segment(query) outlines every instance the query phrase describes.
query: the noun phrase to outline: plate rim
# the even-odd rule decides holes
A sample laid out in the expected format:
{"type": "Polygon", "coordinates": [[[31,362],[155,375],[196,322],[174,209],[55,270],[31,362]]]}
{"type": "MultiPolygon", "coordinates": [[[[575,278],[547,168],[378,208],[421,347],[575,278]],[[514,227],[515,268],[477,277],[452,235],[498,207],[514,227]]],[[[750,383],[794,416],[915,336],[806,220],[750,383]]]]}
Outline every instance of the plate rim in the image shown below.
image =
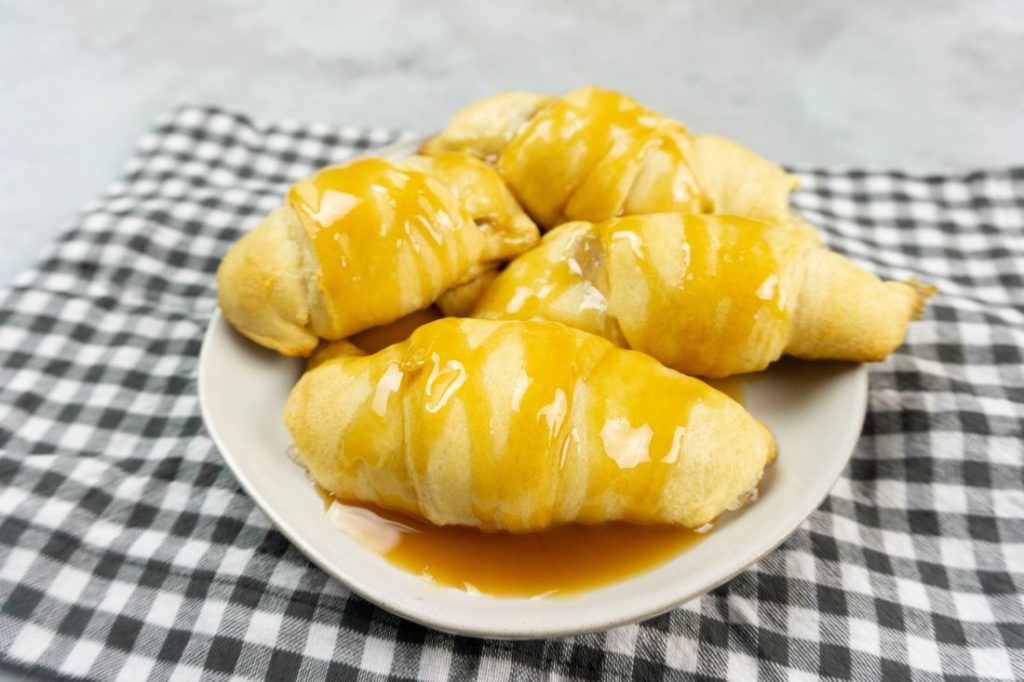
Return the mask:
{"type": "Polygon", "coordinates": [[[862,433],[867,411],[869,372],[867,365],[853,365],[850,371],[856,393],[857,425],[835,449],[844,453],[837,461],[835,473],[810,505],[799,512],[791,524],[754,552],[735,562],[720,575],[697,586],[672,594],[670,598],[654,608],[622,609],[599,621],[581,623],[572,627],[546,627],[541,622],[535,627],[476,626],[458,623],[444,619],[444,609],[417,609],[405,602],[393,600],[386,595],[365,586],[320,551],[315,542],[308,542],[300,530],[292,525],[265,496],[245,471],[239,459],[232,453],[211,415],[209,390],[211,343],[222,326],[230,333],[236,334],[219,310],[215,309],[203,337],[197,368],[197,389],[203,423],[220,455],[244,491],[287,539],[309,559],[328,575],[356,594],[379,607],[408,620],[446,633],[480,638],[513,640],[564,637],[603,631],[623,625],[649,619],[674,609],[728,582],[783,544],[820,506],[832,490],[846,468],[862,433]]]}

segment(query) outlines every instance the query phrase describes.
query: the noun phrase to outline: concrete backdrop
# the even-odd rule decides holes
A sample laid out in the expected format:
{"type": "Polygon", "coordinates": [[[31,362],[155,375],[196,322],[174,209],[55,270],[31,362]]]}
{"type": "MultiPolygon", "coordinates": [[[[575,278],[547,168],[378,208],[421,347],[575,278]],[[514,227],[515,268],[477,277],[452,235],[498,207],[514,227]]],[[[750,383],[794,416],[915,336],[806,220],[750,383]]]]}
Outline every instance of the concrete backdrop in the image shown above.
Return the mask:
{"type": "Polygon", "coordinates": [[[557,93],[596,82],[623,90],[652,106],[685,121],[694,130],[728,134],[781,162],[941,172],[1024,163],[1024,4],[1020,0],[846,3],[799,0],[788,2],[615,2],[603,0],[509,2],[376,0],[372,2],[179,0],[172,3],[54,0],[0,1],[0,286],[8,281],[115,176],[137,137],[161,112],[181,103],[214,103],[263,118],[282,117],[435,131],[460,105],[495,91],[518,88],[557,93]]]}

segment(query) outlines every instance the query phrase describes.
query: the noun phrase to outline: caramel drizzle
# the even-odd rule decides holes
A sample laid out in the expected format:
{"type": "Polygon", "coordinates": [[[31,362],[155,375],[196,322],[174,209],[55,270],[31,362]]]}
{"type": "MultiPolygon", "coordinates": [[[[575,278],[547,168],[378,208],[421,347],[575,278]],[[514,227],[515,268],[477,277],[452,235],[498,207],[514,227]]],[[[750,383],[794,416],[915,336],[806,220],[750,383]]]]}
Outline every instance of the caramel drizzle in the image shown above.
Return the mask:
{"type": "Polygon", "coordinates": [[[422,173],[406,170],[380,159],[367,159],[340,166],[326,168],[292,186],[286,201],[296,210],[312,243],[319,269],[317,280],[331,314],[332,328],[321,335],[337,339],[363,329],[393,321],[406,313],[428,306],[443,290],[460,279],[478,260],[484,240],[470,217],[451,196],[422,173]]]}
{"type": "Polygon", "coordinates": [[[704,209],[704,201],[691,167],[692,163],[684,149],[689,143],[684,126],[645,108],[621,94],[596,88],[584,88],[554,102],[540,110],[512,140],[499,159],[498,168],[522,203],[542,225],[550,227],[568,220],[600,221],[620,215],[633,183],[649,154],[656,150],[668,157],[671,170],[667,183],[663,178],[645,204],[644,211],[700,211],[704,209]]]}
{"type": "Polygon", "coordinates": [[[340,436],[339,488],[332,491],[349,498],[343,484],[352,472],[368,472],[374,479],[372,502],[435,521],[474,518],[481,528],[525,532],[572,521],[594,523],[612,519],[649,523],[658,521],[663,489],[675,464],[686,457],[686,431],[692,409],[717,394],[701,382],[669,372],[645,355],[619,351],[603,340],[550,323],[500,324],[446,318],[421,327],[408,340],[368,357],[335,359],[364,397],[340,436]],[[380,452],[380,442],[401,443],[402,452],[380,452]],[[472,491],[468,500],[447,485],[472,491]]]}
{"type": "Polygon", "coordinates": [[[559,227],[544,238],[540,247],[520,257],[485,293],[473,315],[491,319],[551,319],[600,335],[620,345],[645,352],[683,373],[715,377],[762,368],[780,356],[790,333],[792,301],[787,299],[785,271],[767,234],[771,226],[737,217],[666,214],[622,218],[599,224],[576,223],[559,227]]]}

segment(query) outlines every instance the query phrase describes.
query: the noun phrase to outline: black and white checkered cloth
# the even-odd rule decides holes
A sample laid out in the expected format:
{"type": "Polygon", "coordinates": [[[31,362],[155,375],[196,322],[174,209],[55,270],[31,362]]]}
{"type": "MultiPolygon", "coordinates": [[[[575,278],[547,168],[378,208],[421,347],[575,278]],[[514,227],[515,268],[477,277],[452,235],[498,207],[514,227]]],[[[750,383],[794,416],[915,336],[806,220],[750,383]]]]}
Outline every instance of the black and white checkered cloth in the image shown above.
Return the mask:
{"type": "Polygon", "coordinates": [[[895,173],[805,171],[794,203],[835,248],[889,278],[917,277],[941,288],[922,321],[914,324],[904,347],[871,372],[869,414],[852,462],[826,502],[782,547],[727,584],[659,618],[599,634],[550,641],[494,642],[450,636],[401,620],[353,595],[314,566],[281,536],[236,484],[204,430],[195,391],[200,340],[215,305],[213,271],[232,241],[278,203],[289,182],[398,136],[394,133],[289,123],[266,125],[220,110],[186,107],[144,137],[121,178],[0,300],[0,662],[46,675],[96,679],[526,679],[536,677],[674,679],[691,672],[701,679],[816,679],[1024,678],[1024,168],[951,177],[913,177],[895,173]]]}

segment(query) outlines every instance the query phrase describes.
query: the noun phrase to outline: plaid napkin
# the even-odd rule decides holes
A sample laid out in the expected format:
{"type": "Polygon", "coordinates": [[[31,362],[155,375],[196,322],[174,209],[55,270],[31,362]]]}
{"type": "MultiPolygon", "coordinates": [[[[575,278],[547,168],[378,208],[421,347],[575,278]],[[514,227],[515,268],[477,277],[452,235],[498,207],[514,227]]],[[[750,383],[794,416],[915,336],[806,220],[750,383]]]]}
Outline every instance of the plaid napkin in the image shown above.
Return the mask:
{"type": "Polygon", "coordinates": [[[213,270],[230,244],[278,202],[290,181],[399,136],[395,133],[290,123],[267,125],[221,110],[186,107],[144,136],[121,178],[0,300],[0,661],[51,676],[99,679],[527,679],[540,677],[670,679],[693,673],[703,679],[750,678],[930,679],[952,675],[996,679],[1024,678],[1024,361],[1024,168],[951,177],[913,177],[897,173],[803,171],[795,207],[824,231],[831,246],[889,278],[916,277],[938,285],[941,292],[898,353],[872,369],[869,414],[852,462],[822,507],[778,550],[715,591],[656,619],[603,633],[554,641],[492,642],[446,635],[402,620],[367,603],[321,572],[283,538],[238,487],[203,429],[196,394],[196,367],[202,333],[215,307],[213,270]]]}

